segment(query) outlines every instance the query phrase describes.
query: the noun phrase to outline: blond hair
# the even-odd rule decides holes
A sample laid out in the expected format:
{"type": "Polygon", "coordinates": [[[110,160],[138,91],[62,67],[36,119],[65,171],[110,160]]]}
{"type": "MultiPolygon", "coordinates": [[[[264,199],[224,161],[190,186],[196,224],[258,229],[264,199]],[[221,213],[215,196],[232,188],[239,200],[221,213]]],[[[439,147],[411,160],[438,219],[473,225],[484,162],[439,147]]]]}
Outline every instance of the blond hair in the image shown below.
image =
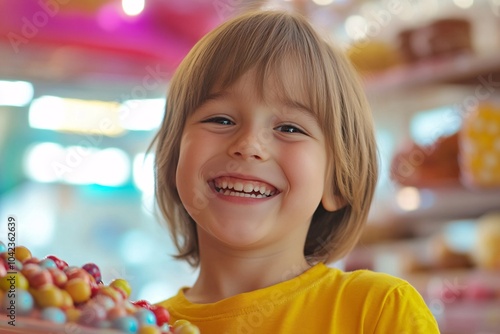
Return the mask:
{"type": "MultiPolygon", "coordinates": [[[[339,259],[354,247],[365,224],[375,188],[378,173],[376,147],[371,114],[362,87],[355,71],[342,52],[335,49],[319,35],[305,19],[297,14],[281,11],[256,11],[241,15],[224,23],[200,40],[181,63],[171,81],[167,98],[166,113],[161,127],[152,144],[156,146],[155,170],[157,203],[169,227],[174,242],[179,252],[177,258],[186,260],[193,266],[199,265],[199,253],[195,221],[189,215],[181,201],[176,188],[176,174],[182,133],[187,117],[203,103],[216,86],[220,89],[225,89],[251,69],[256,71],[257,87],[263,90],[264,82],[270,78],[279,80],[281,71],[297,71],[303,81],[300,86],[306,87],[310,110],[314,112],[325,135],[329,159],[330,189],[344,204],[342,208],[330,213],[319,203],[311,222],[304,249],[304,256],[311,262],[329,262],[339,259]]],[[[281,88],[288,84],[280,81],[281,88]]]]}

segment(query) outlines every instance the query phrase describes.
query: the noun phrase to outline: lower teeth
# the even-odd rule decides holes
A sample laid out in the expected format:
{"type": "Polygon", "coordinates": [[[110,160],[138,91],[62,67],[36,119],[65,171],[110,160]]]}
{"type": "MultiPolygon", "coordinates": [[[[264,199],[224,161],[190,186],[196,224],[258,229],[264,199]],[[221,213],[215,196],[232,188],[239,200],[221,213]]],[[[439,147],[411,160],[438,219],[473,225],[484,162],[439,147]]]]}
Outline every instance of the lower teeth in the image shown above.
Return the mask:
{"type": "Polygon", "coordinates": [[[269,197],[266,195],[261,194],[255,195],[257,194],[251,194],[247,193],[230,191],[231,190],[226,190],[224,191],[223,189],[217,188],[216,191],[224,195],[226,195],[240,197],[258,198],[262,198],[269,197]]]}

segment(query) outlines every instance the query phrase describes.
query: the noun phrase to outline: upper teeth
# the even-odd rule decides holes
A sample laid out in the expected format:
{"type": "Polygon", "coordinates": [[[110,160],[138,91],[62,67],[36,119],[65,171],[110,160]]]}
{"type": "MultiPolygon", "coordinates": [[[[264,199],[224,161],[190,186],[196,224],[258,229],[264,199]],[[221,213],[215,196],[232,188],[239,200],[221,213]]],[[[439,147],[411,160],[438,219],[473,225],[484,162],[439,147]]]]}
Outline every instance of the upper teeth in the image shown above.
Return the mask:
{"type": "Polygon", "coordinates": [[[219,192],[228,195],[233,195],[247,197],[254,197],[259,198],[266,197],[274,195],[275,191],[269,187],[262,183],[257,184],[249,182],[236,181],[225,178],[221,178],[214,180],[215,186],[219,192]],[[250,194],[257,191],[260,195],[250,194]]]}

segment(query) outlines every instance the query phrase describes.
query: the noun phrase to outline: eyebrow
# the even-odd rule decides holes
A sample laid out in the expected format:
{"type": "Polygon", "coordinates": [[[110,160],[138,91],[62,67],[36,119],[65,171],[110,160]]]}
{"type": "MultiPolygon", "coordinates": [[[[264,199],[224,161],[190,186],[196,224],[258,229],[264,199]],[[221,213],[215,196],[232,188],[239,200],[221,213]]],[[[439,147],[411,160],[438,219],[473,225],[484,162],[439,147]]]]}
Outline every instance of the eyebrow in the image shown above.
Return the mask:
{"type": "MultiPolygon", "coordinates": [[[[285,97],[278,99],[278,103],[288,109],[292,109],[300,112],[312,120],[318,122],[317,116],[312,110],[302,103],[298,101],[285,97]]],[[[218,91],[219,92],[210,93],[202,103],[200,107],[210,101],[216,101],[220,99],[228,97],[231,93],[226,90],[218,91]]]]}
{"type": "Polygon", "coordinates": [[[297,110],[302,112],[311,117],[315,120],[317,120],[316,114],[312,112],[312,110],[303,104],[297,101],[287,98],[283,98],[285,99],[281,99],[281,102],[285,107],[297,110]]]}

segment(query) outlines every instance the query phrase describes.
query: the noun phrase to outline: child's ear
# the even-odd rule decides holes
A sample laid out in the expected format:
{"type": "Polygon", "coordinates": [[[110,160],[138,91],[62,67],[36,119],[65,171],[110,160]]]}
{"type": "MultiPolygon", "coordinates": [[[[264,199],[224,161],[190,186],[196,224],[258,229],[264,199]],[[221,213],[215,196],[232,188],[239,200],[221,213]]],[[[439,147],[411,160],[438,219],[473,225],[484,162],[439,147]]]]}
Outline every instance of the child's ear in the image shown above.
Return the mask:
{"type": "Polygon", "coordinates": [[[326,184],[323,194],[321,202],[325,210],[332,212],[337,210],[343,207],[346,203],[344,199],[339,195],[335,195],[331,186],[326,184]]]}

